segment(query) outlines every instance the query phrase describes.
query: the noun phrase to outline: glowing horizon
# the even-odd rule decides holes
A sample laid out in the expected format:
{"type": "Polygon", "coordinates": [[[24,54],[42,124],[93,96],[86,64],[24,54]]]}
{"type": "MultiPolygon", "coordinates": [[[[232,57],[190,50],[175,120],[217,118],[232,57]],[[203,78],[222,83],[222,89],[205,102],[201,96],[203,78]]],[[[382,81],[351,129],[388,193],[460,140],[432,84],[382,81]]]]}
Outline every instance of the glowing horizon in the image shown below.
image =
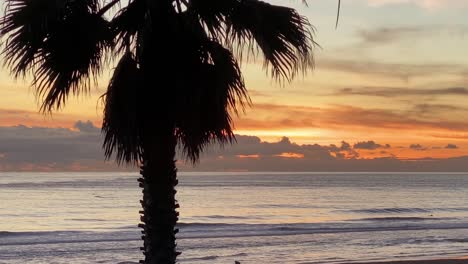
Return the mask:
{"type": "MultiPolygon", "coordinates": [[[[307,17],[316,28],[315,39],[321,46],[315,49],[316,70],[283,86],[271,80],[262,68],[262,63],[254,60],[242,64],[244,75],[253,102],[252,106],[235,118],[236,134],[255,136],[266,142],[276,142],[287,136],[295,144],[340,145],[342,141],[352,144],[371,141],[381,145],[389,144],[390,148],[375,150],[358,150],[362,159],[389,157],[401,160],[432,158],[441,159],[468,156],[468,62],[462,55],[468,44],[468,23],[464,17],[464,12],[468,11],[467,1],[407,0],[356,0],[343,2],[339,28],[335,31],[336,2],[321,0],[310,2],[307,8],[298,2],[271,0],[275,4],[286,4],[296,8],[307,17]]],[[[90,93],[78,98],[71,96],[69,102],[63,110],[45,116],[38,113],[39,103],[27,81],[15,80],[8,75],[8,70],[2,67],[0,87],[0,127],[18,126],[61,128],[73,129],[77,120],[91,120],[95,126],[100,127],[102,116],[102,105],[98,98],[104,93],[109,74],[109,70],[102,75],[98,87],[91,89],[90,93]]],[[[294,153],[286,150],[275,154],[294,153]]]]}

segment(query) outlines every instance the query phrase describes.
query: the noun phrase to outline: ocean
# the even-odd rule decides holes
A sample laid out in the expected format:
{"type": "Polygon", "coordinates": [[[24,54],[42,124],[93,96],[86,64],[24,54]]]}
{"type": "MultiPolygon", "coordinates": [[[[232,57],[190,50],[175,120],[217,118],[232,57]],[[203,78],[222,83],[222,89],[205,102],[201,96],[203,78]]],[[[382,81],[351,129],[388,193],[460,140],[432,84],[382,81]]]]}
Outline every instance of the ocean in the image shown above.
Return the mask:
{"type": "MultiPolygon", "coordinates": [[[[468,174],[432,173],[265,173],[179,173],[180,181],[177,198],[181,205],[178,244],[181,251],[180,263],[232,263],[236,260],[242,263],[331,263],[417,259],[468,256],[468,174]]],[[[139,248],[142,243],[138,227],[141,192],[138,186],[136,173],[19,173],[2,172],[0,176],[0,264],[32,263],[36,264],[135,263],[142,258],[139,248]]]]}

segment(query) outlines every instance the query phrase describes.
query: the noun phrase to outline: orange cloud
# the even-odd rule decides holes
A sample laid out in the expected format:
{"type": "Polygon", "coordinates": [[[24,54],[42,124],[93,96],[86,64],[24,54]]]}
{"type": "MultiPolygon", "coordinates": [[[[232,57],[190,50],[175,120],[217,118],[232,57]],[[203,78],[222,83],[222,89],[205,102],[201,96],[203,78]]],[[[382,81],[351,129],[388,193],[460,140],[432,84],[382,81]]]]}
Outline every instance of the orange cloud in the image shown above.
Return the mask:
{"type": "Polygon", "coordinates": [[[261,156],[257,154],[249,155],[244,155],[240,154],[242,155],[236,155],[236,157],[243,159],[259,159],[260,157],[261,156]]]}
{"type": "Polygon", "coordinates": [[[299,153],[287,152],[283,152],[283,153],[277,155],[273,155],[276,157],[289,158],[299,159],[303,159],[304,158],[304,154],[299,153]]]}
{"type": "Polygon", "coordinates": [[[291,129],[295,130],[304,128],[313,129],[325,129],[340,130],[344,129],[363,130],[399,130],[403,129],[420,131],[424,130],[428,133],[444,132],[461,133],[468,130],[468,120],[464,119],[452,120],[441,120],[436,116],[432,119],[418,117],[416,113],[385,109],[371,109],[349,106],[337,105],[324,108],[299,106],[266,104],[255,104],[251,112],[256,115],[249,114],[245,117],[240,117],[236,122],[238,130],[248,130],[250,131],[267,129],[272,130],[280,130],[291,129]]]}

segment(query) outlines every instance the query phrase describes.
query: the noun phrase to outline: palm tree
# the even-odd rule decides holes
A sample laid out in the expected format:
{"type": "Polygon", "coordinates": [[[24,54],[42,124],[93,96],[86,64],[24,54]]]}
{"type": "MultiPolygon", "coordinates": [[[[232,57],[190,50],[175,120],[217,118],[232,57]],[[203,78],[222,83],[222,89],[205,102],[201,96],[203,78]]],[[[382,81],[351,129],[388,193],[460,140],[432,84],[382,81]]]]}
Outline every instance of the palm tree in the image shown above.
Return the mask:
{"type": "Polygon", "coordinates": [[[88,91],[97,81],[99,74],[115,61],[116,66],[104,97],[105,106],[102,130],[104,137],[103,147],[107,158],[114,154],[118,163],[141,165],[140,185],[143,189],[141,223],[144,245],[141,249],[146,257],[142,263],[175,263],[177,258],[176,239],[178,214],[175,188],[177,184],[175,158],[177,148],[181,149],[187,159],[195,163],[204,147],[213,142],[226,143],[235,141],[231,117],[250,103],[239,65],[239,61],[259,55],[264,58],[264,66],[278,82],[290,81],[298,74],[313,66],[312,49],[315,43],[312,37],[312,28],[306,18],[298,14],[294,9],[277,6],[255,0],[131,0],[122,5],[119,0],[114,0],[106,4],[101,0],[6,0],[6,11],[0,22],[0,31],[4,44],[3,52],[4,62],[14,77],[32,76],[32,84],[42,102],[41,111],[48,112],[62,108],[69,94],[79,94],[88,91]]]}

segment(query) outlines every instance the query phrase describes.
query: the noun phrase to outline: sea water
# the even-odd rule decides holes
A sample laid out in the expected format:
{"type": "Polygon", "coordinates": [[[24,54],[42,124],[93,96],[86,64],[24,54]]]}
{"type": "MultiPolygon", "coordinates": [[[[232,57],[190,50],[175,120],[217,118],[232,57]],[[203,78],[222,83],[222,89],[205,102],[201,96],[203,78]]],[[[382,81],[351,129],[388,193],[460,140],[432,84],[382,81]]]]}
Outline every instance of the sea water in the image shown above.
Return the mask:
{"type": "MultiPolygon", "coordinates": [[[[468,255],[468,174],[430,173],[265,173],[179,173],[180,181],[177,198],[181,205],[178,244],[179,250],[183,252],[179,259],[181,263],[232,263],[236,260],[245,263],[335,263],[359,261],[377,261],[407,259],[427,259],[468,255]]],[[[0,173],[0,263],[68,264],[95,263],[134,263],[143,258],[138,248],[142,245],[138,228],[141,193],[136,180],[139,175],[130,173],[5,173],[0,173]]]]}

